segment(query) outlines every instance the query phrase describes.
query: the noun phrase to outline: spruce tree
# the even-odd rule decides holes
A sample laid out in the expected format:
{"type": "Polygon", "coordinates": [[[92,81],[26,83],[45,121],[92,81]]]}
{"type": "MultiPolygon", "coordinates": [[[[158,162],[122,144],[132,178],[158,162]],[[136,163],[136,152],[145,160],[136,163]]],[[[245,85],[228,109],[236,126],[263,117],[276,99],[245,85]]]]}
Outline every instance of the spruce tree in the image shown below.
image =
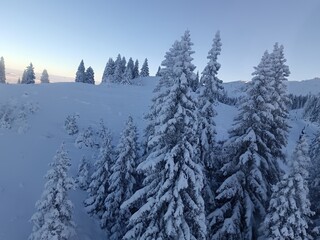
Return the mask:
{"type": "Polygon", "coordinates": [[[84,83],[86,79],[85,68],[83,60],[81,60],[80,64],[76,73],[76,75],[75,82],[79,82],[84,83]]]}
{"type": "Polygon", "coordinates": [[[161,95],[162,106],[158,105],[159,112],[154,120],[154,128],[148,142],[148,150],[146,158],[139,165],[137,169],[144,174],[143,187],[139,190],[127,201],[123,204],[122,208],[130,207],[134,203],[142,201],[142,205],[136,213],[130,218],[128,230],[123,239],[205,239],[206,232],[204,208],[204,202],[200,192],[203,186],[203,179],[201,167],[197,162],[197,152],[195,152],[197,141],[196,117],[195,113],[196,107],[192,96],[188,77],[193,76],[192,51],[188,46],[192,45],[190,39],[185,37],[191,35],[187,31],[180,42],[175,43],[171,53],[166,55],[167,59],[162,64],[166,69],[168,80],[173,86],[161,95]]]}
{"type": "Polygon", "coordinates": [[[133,70],[133,79],[138,78],[140,74],[139,71],[139,61],[136,59],[133,70]]]}
{"type": "Polygon", "coordinates": [[[311,235],[311,222],[310,218],[313,214],[310,208],[310,203],[308,194],[309,190],[307,180],[309,176],[308,168],[310,167],[310,161],[307,142],[305,134],[302,133],[297,144],[292,157],[292,164],[290,172],[286,174],[282,178],[273,189],[273,193],[271,198],[267,215],[264,221],[263,228],[265,239],[292,240],[301,239],[313,239],[311,235]]]}
{"type": "Polygon", "coordinates": [[[0,83],[6,83],[6,77],[5,68],[5,64],[3,56],[0,58],[0,83]]]}
{"type": "Polygon", "coordinates": [[[148,59],[146,58],[143,64],[141,69],[140,74],[141,77],[145,77],[149,76],[149,70],[148,63],[148,59]]]}
{"type": "Polygon", "coordinates": [[[112,58],[109,58],[109,59],[105,67],[103,74],[101,83],[112,82],[112,78],[114,74],[115,68],[115,63],[112,58]]]}
{"type": "Polygon", "coordinates": [[[287,78],[290,74],[289,67],[285,65],[286,61],[283,50],[284,50],[283,46],[276,43],[274,46],[273,52],[270,55],[270,59],[272,68],[271,75],[274,81],[274,91],[272,94],[272,100],[271,104],[274,106],[274,110],[272,111],[273,119],[273,127],[270,132],[274,135],[274,141],[272,141],[272,154],[282,160],[285,160],[285,155],[283,152],[283,148],[286,147],[289,129],[288,121],[289,117],[288,107],[291,102],[287,94],[287,89],[286,84],[287,78]]]}
{"type": "Polygon", "coordinates": [[[46,69],[43,70],[43,71],[40,79],[41,83],[49,83],[50,81],[49,82],[49,77],[48,73],[46,69]]]}
{"type": "Polygon", "coordinates": [[[161,77],[161,67],[159,65],[156,75],[157,77],[161,77]]]}
{"type": "Polygon", "coordinates": [[[98,159],[94,165],[94,171],[91,177],[91,181],[88,189],[89,197],[85,201],[85,207],[87,212],[91,215],[96,215],[100,220],[103,214],[104,214],[106,209],[105,204],[105,200],[108,194],[108,190],[109,186],[108,181],[110,174],[110,167],[113,161],[113,148],[111,142],[112,141],[110,131],[106,130],[105,136],[99,150],[99,155],[98,159]]]}
{"type": "Polygon", "coordinates": [[[113,240],[122,239],[122,238],[126,232],[126,227],[131,214],[130,208],[120,208],[123,202],[129,199],[133,194],[136,187],[136,171],[138,156],[137,131],[136,126],[134,125],[132,117],[129,117],[121,136],[120,141],[117,147],[115,162],[111,168],[111,174],[109,180],[109,194],[106,199],[105,204],[106,210],[102,217],[101,226],[107,230],[108,235],[108,239],[113,240]]]}
{"type": "Polygon", "coordinates": [[[85,83],[92,84],[94,85],[95,83],[94,76],[94,72],[92,68],[93,67],[88,67],[85,73],[85,83]]]}
{"type": "Polygon", "coordinates": [[[73,186],[73,180],[67,176],[71,164],[63,145],[62,145],[56,154],[53,161],[50,165],[52,168],[48,172],[45,177],[47,181],[45,185],[45,188],[40,200],[36,204],[36,213],[32,216],[31,221],[33,224],[33,231],[29,238],[31,240],[53,240],[51,239],[68,240],[74,233],[74,224],[72,221],[72,213],[73,205],[69,199],[68,201],[68,192],[73,186]]]}
{"type": "Polygon", "coordinates": [[[272,68],[270,60],[269,53],[265,52],[260,63],[255,69],[254,76],[247,89],[247,96],[242,103],[239,114],[235,119],[234,127],[230,132],[230,138],[228,144],[229,157],[228,157],[220,170],[222,183],[217,191],[215,210],[209,216],[209,239],[256,239],[258,235],[257,229],[265,214],[268,199],[271,194],[271,186],[279,180],[280,170],[275,157],[270,148],[270,144],[274,139],[270,132],[273,125],[273,120],[271,112],[275,108],[270,104],[271,100],[271,94],[274,90],[270,72],[272,68]]]}
{"type": "Polygon", "coordinates": [[[35,77],[34,68],[31,62],[30,64],[25,70],[23,74],[23,76],[21,82],[23,84],[34,84],[35,82],[35,77]]]}
{"type": "Polygon", "coordinates": [[[121,58],[121,56],[119,53],[118,56],[115,62],[115,67],[114,74],[112,80],[113,83],[120,83],[122,81],[123,73],[123,62],[121,58]]]}
{"type": "Polygon", "coordinates": [[[125,70],[123,78],[121,82],[123,84],[131,84],[131,80],[133,79],[133,75],[134,63],[131,57],[128,62],[127,66],[125,70]]]}
{"type": "Polygon", "coordinates": [[[81,189],[82,190],[86,191],[88,189],[90,182],[89,170],[90,166],[88,160],[83,156],[80,163],[78,167],[78,171],[76,179],[76,183],[77,187],[81,189]]]}

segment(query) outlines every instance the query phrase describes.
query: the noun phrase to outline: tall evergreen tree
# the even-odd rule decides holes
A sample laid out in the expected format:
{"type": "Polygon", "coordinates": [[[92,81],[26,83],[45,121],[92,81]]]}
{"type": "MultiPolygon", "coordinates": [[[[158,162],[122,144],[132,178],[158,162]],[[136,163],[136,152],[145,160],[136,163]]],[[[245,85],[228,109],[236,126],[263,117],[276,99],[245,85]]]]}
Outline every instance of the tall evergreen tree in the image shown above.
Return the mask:
{"type": "Polygon", "coordinates": [[[118,56],[115,62],[115,67],[114,74],[112,80],[113,83],[120,83],[122,81],[123,73],[123,62],[121,58],[121,56],[119,53],[118,56]]]}
{"type": "Polygon", "coordinates": [[[115,63],[112,58],[109,58],[109,59],[105,67],[102,78],[102,82],[100,83],[112,82],[112,78],[114,74],[115,68],[115,63]]]}
{"type": "Polygon", "coordinates": [[[88,160],[83,156],[80,163],[78,167],[78,171],[76,179],[76,183],[77,187],[85,191],[87,191],[88,188],[90,183],[89,168],[90,167],[89,164],[88,160]]]}
{"type": "Polygon", "coordinates": [[[48,73],[46,69],[43,70],[43,71],[40,79],[41,83],[49,83],[50,81],[49,82],[49,77],[48,73]]]}
{"type": "Polygon", "coordinates": [[[218,99],[219,95],[221,95],[223,90],[222,81],[217,76],[219,70],[221,66],[217,61],[219,54],[220,56],[222,43],[221,44],[220,32],[218,31],[215,36],[213,40],[213,42],[212,47],[208,53],[207,59],[209,60],[205,68],[202,73],[201,82],[202,85],[210,84],[212,98],[214,99],[218,99]]]}
{"type": "Polygon", "coordinates": [[[310,161],[307,141],[304,133],[302,133],[294,151],[292,159],[292,164],[290,172],[283,177],[273,189],[273,193],[271,198],[267,216],[264,221],[263,228],[265,239],[292,240],[301,239],[313,239],[311,235],[311,222],[310,218],[313,214],[310,208],[310,203],[308,195],[309,191],[307,180],[309,176],[308,168],[310,167],[310,161]]]}
{"type": "Polygon", "coordinates": [[[30,64],[26,69],[23,74],[21,82],[23,84],[34,84],[35,82],[35,77],[34,68],[31,62],[30,64]]]}
{"type": "Polygon", "coordinates": [[[88,67],[85,73],[85,77],[86,77],[85,79],[85,83],[92,84],[94,85],[95,83],[94,76],[94,72],[92,68],[93,67],[88,67]]]}
{"type": "Polygon", "coordinates": [[[139,71],[139,61],[136,59],[133,70],[133,79],[138,78],[140,74],[139,71]]]}
{"type": "Polygon", "coordinates": [[[139,210],[130,217],[129,228],[123,239],[205,239],[206,231],[203,199],[201,193],[203,182],[201,167],[197,162],[197,154],[195,150],[197,142],[195,106],[189,85],[188,77],[192,75],[194,67],[192,63],[191,50],[188,46],[192,45],[189,38],[184,37],[191,35],[187,31],[180,42],[175,43],[171,53],[165,56],[171,58],[166,60],[161,64],[167,68],[167,81],[172,82],[172,86],[167,92],[160,96],[162,104],[154,122],[154,128],[148,142],[148,152],[145,160],[137,167],[144,175],[143,187],[139,190],[127,201],[123,204],[122,208],[130,207],[135,202],[142,201],[143,203],[139,210]]]}
{"type": "Polygon", "coordinates": [[[6,79],[5,68],[5,64],[3,56],[0,58],[0,83],[6,83],[6,79]]]}
{"type": "Polygon", "coordinates": [[[278,157],[283,160],[285,159],[285,155],[283,152],[283,148],[287,145],[287,141],[289,129],[288,121],[289,117],[288,107],[290,102],[291,102],[288,96],[286,84],[287,78],[290,74],[289,67],[285,65],[286,61],[283,50],[283,46],[276,43],[274,46],[273,52],[270,54],[270,58],[272,67],[271,75],[274,81],[274,91],[272,94],[272,105],[274,106],[274,110],[272,111],[273,119],[273,127],[270,132],[273,134],[274,138],[273,145],[271,148],[274,156],[278,157]]]}
{"type": "Polygon", "coordinates": [[[133,79],[133,75],[134,63],[131,57],[128,62],[127,66],[124,73],[124,76],[121,83],[124,84],[131,84],[131,80],[133,79]]]}
{"type": "Polygon", "coordinates": [[[235,119],[234,127],[230,132],[229,148],[228,151],[230,155],[220,170],[221,174],[222,183],[217,191],[215,211],[209,215],[210,239],[245,239],[247,240],[256,239],[258,235],[257,229],[265,214],[268,198],[271,194],[271,186],[278,181],[280,174],[280,170],[275,157],[273,156],[270,148],[270,144],[274,139],[270,132],[272,125],[273,118],[271,113],[274,108],[270,103],[274,85],[270,76],[271,66],[269,53],[265,52],[260,63],[255,69],[254,76],[247,89],[247,97],[242,103],[239,114],[235,119]]]}
{"type": "Polygon", "coordinates": [[[126,208],[120,208],[121,204],[132,196],[136,187],[136,171],[138,156],[137,131],[132,118],[130,116],[122,133],[119,144],[116,151],[116,159],[114,164],[111,168],[111,175],[109,179],[109,191],[110,193],[107,197],[105,203],[106,210],[102,217],[101,223],[102,227],[107,229],[109,239],[112,240],[122,239],[122,238],[126,232],[126,228],[131,214],[130,209],[126,208]]]}
{"type": "Polygon", "coordinates": [[[31,221],[33,224],[33,231],[29,238],[31,240],[53,240],[51,239],[68,240],[74,233],[74,224],[72,221],[72,210],[73,206],[70,200],[68,200],[68,192],[73,186],[73,180],[67,176],[69,168],[71,164],[63,145],[62,145],[55,155],[54,160],[50,165],[53,168],[48,171],[45,177],[47,181],[45,185],[45,189],[41,196],[41,200],[36,203],[36,213],[32,216],[31,221]]]}
{"type": "Polygon", "coordinates": [[[88,189],[89,194],[89,198],[85,200],[85,207],[88,213],[92,215],[97,215],[98,218],[101,218],[104,213],[106,209],[105,204],[105,200],[108,194],[108,190],[109,186],[108,181],[110,174],[110,167],[113,161],[113,150],[111,142],[112,141],[110,132],[107,130],[105,130],[103,142],[100,147],[100,151],[99,156],[97,161],[94,165],[94,171],[91,177],[91,182],[88,189]]]}
{"type": "Polygon", "coordinates": [[[141,69],[140,74],[141,77],[145,77],[149,76],[149,70],[148,63],[148,59],[146,58],[143,64],[141,69]]]}
{"type": "Polygon", "coordinates": [[[81,60],[80,64],[76,73],[76,75],[75,82],[79,82],[84,83],[86,79],[85,68],[83,60],[81,60]]]}

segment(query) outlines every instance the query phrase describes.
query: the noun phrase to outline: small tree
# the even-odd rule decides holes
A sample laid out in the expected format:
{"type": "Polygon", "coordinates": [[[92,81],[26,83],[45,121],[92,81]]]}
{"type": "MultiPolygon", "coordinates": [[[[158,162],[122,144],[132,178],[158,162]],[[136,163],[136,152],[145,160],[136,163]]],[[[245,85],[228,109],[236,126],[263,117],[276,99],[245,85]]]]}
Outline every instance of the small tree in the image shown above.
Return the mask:
{"type": "Polygon", "coordinates": [[[148,59],[146,58],[142,66],[140,74],[141,77],[145,77],[149,76],[149,70],[148,63],[148,59]]]}
{"type": "Polygon", "coordinates": [[[85,191],[88,189],[90,182],[89,170],[90,166],[88,160],[83,156],[80,163],[78,167],[78,172],[76,180],[76,183],[77,187],[85,191]]]}
{"type": "Polygon", "coordinates": [[[130,209],[126,208],[120,208],[123,202],[129,199],[133,194],[136,187],[136,170],[138,155],[137,130],[133,123],[132,117],[129,117],[124,130],[122,133],[120,141],[116,151],[116,159],[111,168],[111,175],[109,179],[109,194],[106,199],[105,204],[106,210],[102,217],[101,226],[107,230],[109,237],[108,239],[114,240],[121,239],[125,233],[127,224],[131,214],[130,209]]]}
{"type": "Polygon", "coordinates": [[[85,73],[86,78],[85,83],[92,84],[94,85],[95,83],[94,76],[94,72],[92,68],[93,67],[88,67],[85,73]]]}
{"type": "Polygon", "coordinates": [[[310,209],[310,203],[308,195],[309,191],[307,180],[309,176],[308,168],[310,167],[310,159],[308,155],[308,146],[304,132],[302,133],[294,151],[292,159],[292,166],[289,174],[284,175],[280,182],[273,188],[273,193],[271,198],[267,216],[266,217],[263,224],[264,236],[268,239],[288,240],[305,239],[313,239],[311,235],[311,222],[310,217],[314,214],[310,209]]]}
{"type": "Polygon", "coordinates": [[[26,69],[23,74],[23,76],[21,82],[23,84],[34,84],[35,82],[35,77],[34,68],[31,62],[30,64],[26,69]]]}
{"type": "Polygon", "coordinates": [[[41,83],[49,83],[49,77],[48,73],[46,69],[43,70],[43,71],[40,79],[41,83]]]}
{"type": "Polygon", "coordinates": [[[4,59],[2,56],[0,59],[0,83],[6,83],[6,79],[5,68],[5,64],[4,59]]]}
{"type": "Polygon", "coordinates": [[[161,67],[159,65],[156,75],[157,77],[161,77],[161,67]]]}
{"type": "Polygon", "coordinates": [[[62,145],[56,154],[53,161],[50,165],[53,168],[48,171],[45,177],[47,181],[45,185],[45,189],[40,199],[36,204],[36,213],[32,216],[31,221],[33,224],[33,231],[29,238],[31,240],[51,240],[55,239],[60,240],[68,240],[74,233],[74,224],[72,221],[72,210],[73,206],[70,200],[68,200],[68,192],[73,186],[73,180],[67,176],[70,165],[70,159],[67,155],[67,153],[64,149],[64,145],[62,145]]]}
{"type": "Polygon", "coordinates": [[[79,115],[74,114],[72,115],[67,116],[66,120],[65,121],[64,127],[68,134],[70,135],[74,135],[78,133],[79,132],[79,128],[78,125],[77,120],[79,117],[79,115]]]}
{"type": "Polygon", "coordinates": [[[80,63],[80,64],[76,73],[76,75],[75,82],[79,82],[84,83],[86,78],[85,69],[84,63],[82,59],[80,63]]]}

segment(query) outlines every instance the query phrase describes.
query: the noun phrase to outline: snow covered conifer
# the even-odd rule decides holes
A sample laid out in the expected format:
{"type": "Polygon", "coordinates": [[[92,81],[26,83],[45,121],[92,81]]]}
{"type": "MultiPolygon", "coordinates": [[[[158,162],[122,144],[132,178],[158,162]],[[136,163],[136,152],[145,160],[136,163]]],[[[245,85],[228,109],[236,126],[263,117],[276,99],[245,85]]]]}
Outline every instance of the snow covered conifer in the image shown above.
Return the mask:
{"type": "Polygon", "coordinates": [[[249,240],[258,238],[258,227],[265,215],[267,202],[271,193],[271,186],[279,180],[280,172],[276,157],[271,154],[270,143],[274,139],[270,133],[273,119],[271,113],[274,107],[270,104],[271,98],[270,93],[274,92],[272,78],[270,77],[271,65],[268,51],[265,52],[260,63],[255,69],[254,76],[248,86],[247,91],[247,98],[243,100],[239,114],[235,119],[234,127],[230,132],[230,138],[228,142],[228,149],[229,155],[220,170],[222,183],[217,191],[215,210],[209,216],[209,239],[244,239],[249,240]]]}
{"type": "Polygon", "coordinates": [[[136,59],[133,70],[133,79],[138,78],[140,73],[139,72],[139,61],[136,59]]]}
{"type": "Polygon", "coordinates": [[[112,58],[109,58],[109,59],[104,70],[102,79],[101,83],[112,82],[112,78],[114,74],[115,68],[115,63],[112,58]]]}
{"type": "Polygon", "coordinates": [[[81,60],[80,64],[76,73],[76,75],[75,82],[79,82],[84,83],[86,79],[85,68],[83,60],[81,60]]]}
{"type": "Polygon", "coordinates": [[[89,170],[90,166],[88,160],[83,156],[80,163],[78,167],[78,171],[76,179],[76,183],[77,187],[85,191],[88,189],[90,182],[89,170]]]}
{"type": "Polygon", "coordinates": [[[136,169],[145,175],[142,188],[136,191],[134,195],[122,205],[123,209],[131,206],[137,202],[142,201],[142,206],[130,217],[128,230],[123,239],[144,239],[148,240],[155,239],[205,239],[206,233],[204,203],[201,193],[203,182],[202,169],[198,163],[196,149],[197,140],[196,117],[195,112],[196,108],[189,85],[189,77],[194,75],[191,52],[185,40],[185,35],[189,35],[188,30],[180,42],[176,42],[170,50],[162,64],[165,68],[163,72],[166,73],[167,80],[162,80],[172,86],[160,95],[162,104],[158,106],[158,111],[153,121],[153,129],[148,140],[148,150],[145,158],[136,169]]]}
{"type": "Polygon", "coordinates": [[[310,167],[310,159],[308,155],[308,144],[304,133],[302,133],[294,151],[292,158],[292,164],[290,172],[286,174],[282,178],[273,189],[273,193],[270,202],[268,212],[263,224],[264,235],[265,239],[291,240],[302,239],[313,239],[311,235],[311,222],[310,218],[313,214],[310,208],[310,203],[308,194],[309,190],[307,180],[309,176],[308,168],[310,167]]]}
{"type": "Polygon", "coordinates": [[[157,77],[161,77],[161,67],[159,65],[156,75],[157,77]]]}
{"type": "Polygon", "coordinates": [[[201,82],[202,85],[210,84],[210,89],[211,87],[210,94],[213,99],[217,100],[220,94],[221,95],[222,94],[223,86],[222,87],[222,82],[217,76],[219,70],[221,66],[217,61],[219,55],[220,55],[221,51],[221,47],[222,45],[219,30],[214,37],[212,47],[208,53],[207,59],[209,60],[207,64],[202,73],[201,82]]]}
{"type": "Polygon", "coordinates": [[[133,73],[134,63],[131,57],[128,62],[127,66],[125,70],[123,78],[121,82],[123,84],[131,84],[131,80],[133,79],[133,73]]]}
{"type": "Polygon", "coordinates": [[[148,63],[148,59],[146,58],[143,64],[141,69],[140,74],[141,77],[145,77],[149,76],[149,70],[148,63]]]}
{"type": "Polygon", "coordinates": [[[86,78],[85,79],[85,83],[92,84],[94,85],[95,83],[94,76],[94,72],[92,68],[93,67],[88,67],[85,73],[86,78]]]}
{"type": "Polygon", "coordinates": [[[106,199],[105,204],[106,210],[102,217],[101,223],[102,227],[106,229],[108,234],[108,239],[113,240],[122,239],[122,238],[126,232],[126,228],[132,211],[128,208],[120,208],[123,202],[129,199],[134,193],[136,186],[136,171],[138,156],[137,131],[132,118],[130,116],[121,135],[120,141],[117,147],[115,162],[111,168],[111,174],[109,180],[109,194],[106,199]]]}
{"type": "Polygon", "coordinates": [[[46,69],[43,70],[43,71],[40,79],[41,83],[49,83],[49,77],[48,73],[46,69]]]}
{"type": "Polygon", "coordinates": [[[23,74],[22,80],[21,83],[24,84],[34,84],[35,82],[35,77],[34,68],[31,62],[30,64],[26,69],[23,74]]]}
{"type": "Polygon", "coordinates": [[[2,56],[0,59],[0,83],[6,83],[6,79],[5,68],[5,64],[4,59],[2,56]]]}
{"type": "Polygon", "coordinates": [[[68,191],[73,188],[73,180],[67,176],[71,164],[63,145],[62,145],[56,154],[53,161],[50,165],[52,168],[47,173],[45,177],[47,181],[40,200],[36,204],[37,211],[32,215],[31,221],[33,224],[33,231],[28,240],[51,240],[55,239],[64,240],[68,240],[74,233],[74,224],[72,221],[72,212],[73,206],[70,200],[68,200],[68,191]]]}
{"type": "Polygon", "coordinates": [[[79,128],[78,125],[77,120],[79,117],[79,115],[74,114],[72,115],[68,115],[65,121],[64,127],[68,134],[70,135],[74,135],[78,133],[79,132],[79,128]]]}
{"type": "Polygon", "coordinates": [[[121,56],[119,53],[118,56],[115,62],[115,67],[114,74],[112,80],[113,83],[120,83],[122,81],[123,73],[123,63],[121,57],[121,56]]]}
{"type": "Polygon", "coordinates": [[[113,148],[111,142],[112,141],[110,132],[106,129],[106,135],[105,135],[103,144],[100,145],[99,155],[98,159],[94,165],[94,171],[91,177],[91,181],[88,189],[89,197],[85,201],[85,207],[87,212],[92,215],[97,215],[100,219],[104,213],[106,208],[104,203],[106,198],[108,194],[108,190],[109,186],[108,181],[110,174],[110,167],[113,161],[113,148]]]}
{"type": "Polygon", "coordinates": [[[272,111],[273,119],[273,127],[270,131],[274,136],[275,140],[271,142],[273,145],[271,148],[272,154],[282,160],[285,160],[285,156],[283,152],[283,148],[287,145],[287,141],[289,129],[288,121],[289,117],[288,107],[290,102],[291,102],[288,96],[286,82],[290,73],[289,68],[286,64],[285,66],[286,61],[283,50],[285,48],[281,45],[279,46],[277,42],[274,46],[273,52],[270,55],[270,59],[272,67],[271,75],[274,81],[274,91],[272,94],[272,100],[271,104],[274,106],[274,110],[272,111]]]}

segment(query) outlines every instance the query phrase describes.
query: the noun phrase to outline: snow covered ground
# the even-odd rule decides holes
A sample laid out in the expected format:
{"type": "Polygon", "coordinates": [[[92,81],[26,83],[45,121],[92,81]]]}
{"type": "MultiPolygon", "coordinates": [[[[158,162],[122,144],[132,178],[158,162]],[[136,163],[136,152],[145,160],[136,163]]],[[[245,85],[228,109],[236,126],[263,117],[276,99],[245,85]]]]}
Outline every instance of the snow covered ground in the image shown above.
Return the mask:
{"type": "MultiPolygon", "coordinates": [[[[91,125],[98,125],[101,117],[114,136],[114,144],[117,144],[120,133],[128,116],[131,115],[138,127],[140,136],[142,135],[145,124],[144,115],[148,110],[155,86],[158,78],[151,77],[142,79],[137,85],[102,85],[96,86],[87,84],[65,83],[27,85],[0,85],[0,109],[4,106],[15,106],[18,110],[22,107],[31,107],[34,112],[29,112],[23,119],[24,128],[19,130],[20,122],[8,129],[0,129],[0,240],[18,240],[27,239],[31,232],[32,226],[29,220],[35,210],[34,205],[41,195],[44,183],[44,176],[49,168],[48,166],[60,145],[64,141],[72,161],[71,175],[75,176],[82,155],[87,153],[85,149],[78,150],[74,145],[74,137],[67,134],[63,127],[65,119],[69,114],[80,114],[78,122],[81,129],[91,125]]],[[[75,205],[74,214],[74,220],[77,225],[75,240],[101,240],[106,238],[95,221],[85,213],[82,202],[88,196],[83,191],[77,190],[70,193],[71,199],[75,205]]],[[[302,129],[305,127],[310,137],[317,130],[317,126],[301,119],[301,110],[291,111],[290,120],[291,129],[287,152],[289,156],[302,129]]],[[[217,139],[222,140],[228,136],[227,130],[231,127],[233,119],[237,112],[235,107],[220,104],[216,107],[218,114],[215,120],[218,134],[217,139]]],[[[315,93],[320,92],[320,81],[313,80],[299,83],[289,82],[289,91],[298,94],[300,89],[302,95],[309,92],[315,93]]],[[[232,91],[237,91],[244,84],[238,83],[224,84],[232,86],[232,91]]]]}

